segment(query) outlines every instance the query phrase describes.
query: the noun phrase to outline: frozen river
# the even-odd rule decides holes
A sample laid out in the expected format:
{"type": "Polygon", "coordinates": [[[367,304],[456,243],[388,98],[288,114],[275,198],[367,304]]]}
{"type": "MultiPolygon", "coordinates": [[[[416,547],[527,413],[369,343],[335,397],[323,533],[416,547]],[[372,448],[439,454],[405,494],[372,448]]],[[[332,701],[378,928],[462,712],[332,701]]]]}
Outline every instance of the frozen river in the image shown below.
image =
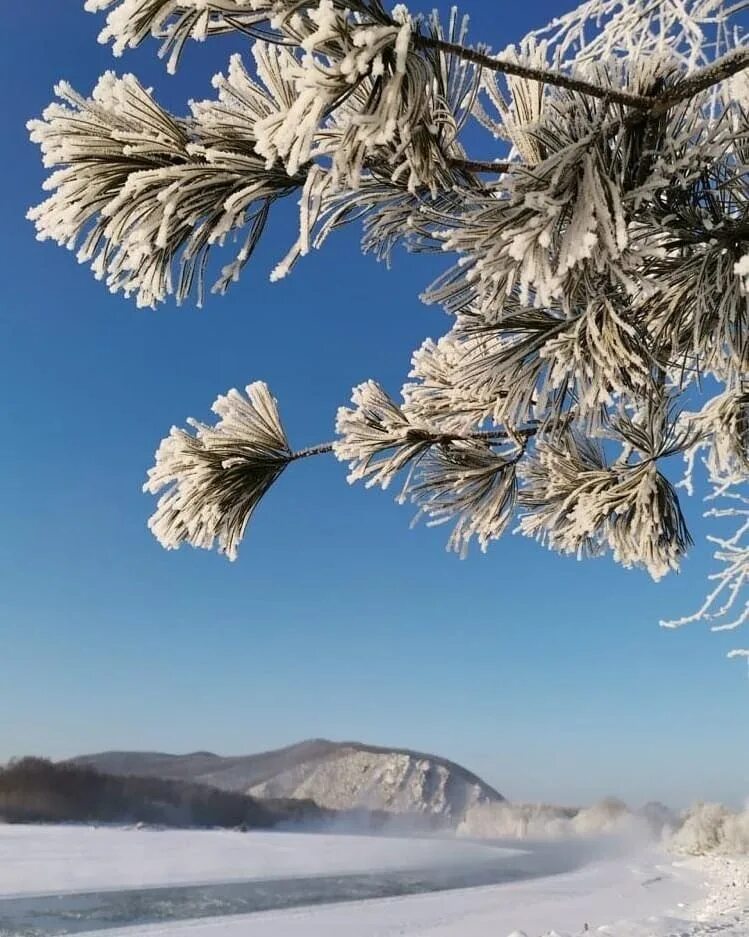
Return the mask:
{"type": "Polygon", "coordinates": [[[677,933],[692,937],[747,937],[749,925],[749,866],[745,861],[703,861],[693,868],[650,845],[633,842],[569,840],[543,843],[470,841],[446,838],[406,838],[294,833],[132,829],[76,826],[0,826],[0,937],[46,937],[93,934],[115,937],[370,937],[405,933],[412,937],[503,937],[511,932],[579,934],[605,925],[612,937],[663,937],[677,933]]]}
{"type": "Polygon", "coordinates": [[[9,937],[48,937],[124,927],[244,914],[369,899],[422,894],[493,885],[528,879],[570,870],[570,853],[546,846],[523,853],[510,853],[505,849],[484,849],[485,857],[416,869],[398,869],[331,875],[322,874],[285,878],[115,890],[105,890],[49,895],[26,895],[0,899],[0,936],[9,937]]]}

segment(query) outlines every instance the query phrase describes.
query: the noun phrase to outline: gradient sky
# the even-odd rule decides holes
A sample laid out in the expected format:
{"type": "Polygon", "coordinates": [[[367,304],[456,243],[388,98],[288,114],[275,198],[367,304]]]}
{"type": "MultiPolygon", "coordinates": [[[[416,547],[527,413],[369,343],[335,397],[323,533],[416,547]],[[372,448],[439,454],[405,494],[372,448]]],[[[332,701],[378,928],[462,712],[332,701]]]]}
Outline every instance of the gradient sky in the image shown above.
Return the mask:
{"type": "MultiPolygon", "coordinates": [[[[239,42],[190,45],[177,78],[167,77],[152,44],[116,62],[96,41],[101,19],[82,12],[80,1],[15,5],[0,34],[0,72],[4,94],[2,169],[4,210],[0,230],[0,381],[4,410],[0,489],[0,759],[30,753],[59,757],[111,748],[246,753],[315,736],[415,747],[462,761],[512,798],[580,802],[613,793],[635,802],[657,797],[679,805],[701,796],[740,802],[749,794],[749,684],[744,666],[724,660],[736,637],[709,634],[701,625],[673,633],[658,629],[659,617],[690,612],[703,594],[711,560],[697,501],[687,505],[697,543],[682,575],[655,586],[644,573],[623,571],[606,559],[578,564],[515,536],[462,562],[444,551],[445,530],[408,529],[410,514],[385,493],[348,487],[345,466],[325,458],[291,467],[261,507],[236,565],[202,551],[163,552],[145,528],[152,505],[139,489],[161,435],[189,415],[205,418],[217,393],[262,378],[277,394],[291,439],[299,447],[330,438],[335,411],[359,381],[373,376],[397,393],[416,345],[448,326],[441,311],[421,305],[416,297],[438,268],[435,259],[400,257],[391,273],[359,253],[354,230],[339,235],[280,284],[270,285],[267,274],[295,237],[294,214],[282,210],[241,282],[228,297],[209,299],[205,309],[165,307],[149,312],[110,294],[63,249],[37,243],[24,211],[39,199],[44,171],[23,126],[51,100],[53,82],[64,76],[86,93],[104,69],[133,70],[173,109],[184,110],[187,98],[211,95],[210,80],[239,42]]],[[[465,0],[477,35],[501,47],[562,10],[558,0],[497,5],[496,0],[465,0]]]]}

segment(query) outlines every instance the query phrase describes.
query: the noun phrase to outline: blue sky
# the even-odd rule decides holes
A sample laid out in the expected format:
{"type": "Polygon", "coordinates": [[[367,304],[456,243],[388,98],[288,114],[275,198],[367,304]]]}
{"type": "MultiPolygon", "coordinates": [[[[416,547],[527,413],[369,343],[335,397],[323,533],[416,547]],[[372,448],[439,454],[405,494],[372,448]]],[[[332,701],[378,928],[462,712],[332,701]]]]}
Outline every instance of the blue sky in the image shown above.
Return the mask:
{"type": "MultiPolygon", "coordinates": [[[[421,305],[416,296],[438,268],[434,259],[400,257],[392,272],[359,255],[354,230],[338,236],[281,284],[271,285],[267,275],[296,234],[293,213],[282,210],[242,281],[228,297],[209,299],[205,309],[165,307],[147,312],[108,292],[64,250],[37,243],[24,211],[41,197],[42,166],[23,126],[51,100],[53,83],[63,76],[87,93],[105,68],[135,71],[172,108],[183,111],[188,98],[210,95],[210,76],[224,65],[234,44],[222,41],[189,48],[178,77],[168,78],[151,44],[117,62],[95,41],[101,19],[84,13],[79,2],[19,4],[0,35],[0,74],[4,91],[3,218],[0,227],[0,381],[4,403],[0,551],[0,759],[31,752],[58,757],[110,748],[243,753],[317,736],[417,747],[460,760],[513,798],[578,802],[609,794],[682,803],[701,796],[741,802],[749,792],[747,670],[723,659],[732,637],[711,635],[698,625],[674,634],[657,628],[659,616],[689,612],[702,596],[711,561],[697,502],[688,505],[697,544],[682,574],[656,586],[643,573],[622,571],[606,559],[579,564],[514,536],[463,563],[444,551],[444,530],[408,529],[410,514],[388,495],[347,486],[345,466],[325,459],[292,466],[261,507],[236,565],[201,551],[162,552],[145,527],[152,505],[139,489],[160,437],[187,416],[205,417],[217,393],[262,378],[274,389],[295,446],[330,439],[335,409],[348,400],[351,386],[371,376],[397,392],[413,348],[448,324],[439,310],[421,305]]],[[[495,0],[466,0],[476,35],[501,46],[563,10],[557,0],[531,0],[498,8],[495,0]]]]}

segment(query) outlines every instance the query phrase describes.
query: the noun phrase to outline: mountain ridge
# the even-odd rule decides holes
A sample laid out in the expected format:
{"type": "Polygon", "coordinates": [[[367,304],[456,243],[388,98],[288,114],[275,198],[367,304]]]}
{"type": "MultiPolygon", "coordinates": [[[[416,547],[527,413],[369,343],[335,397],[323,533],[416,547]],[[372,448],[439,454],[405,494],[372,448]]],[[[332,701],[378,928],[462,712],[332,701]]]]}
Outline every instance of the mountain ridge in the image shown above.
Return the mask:
{"type": "Polygon", "coordinates": [[[446,758],[402,747],[389,747],[349,741],[339,742],[318,738],[250,755],[220,756],[206,750],[178,755],[162,752],[109,751],[70,758],[71,763],[88,765],[112,774],[182,780],[209,785],[225,791],[240,792],[262,799],[284,798],[314,801],[318,806],[335,810],[367,809],[399,814],[423,814],[458,823],[470,807],[482,804],[504,802],[504,797],[473,772],[446,758]]]}

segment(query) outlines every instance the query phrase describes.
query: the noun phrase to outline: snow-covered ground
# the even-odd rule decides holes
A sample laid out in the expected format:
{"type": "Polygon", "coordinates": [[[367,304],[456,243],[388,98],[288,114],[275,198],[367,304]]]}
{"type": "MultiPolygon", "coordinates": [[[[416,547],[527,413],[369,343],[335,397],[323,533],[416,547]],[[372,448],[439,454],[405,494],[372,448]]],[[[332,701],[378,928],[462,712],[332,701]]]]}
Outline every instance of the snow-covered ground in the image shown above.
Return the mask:
{"type": "Polygon", "coordinates": [[[398,869],[419,869],[432,865],[481,859],[487,852],[487,846],[464,841],[270,832],[129,829],[113,827],[0,825],[0,898],[18,895],[132,888],[330,874],[341,874],[398,869]]]}
{"type": "Polygon", "coordinates": [[[747,864],[690,862],[689,868],[675,868],[654,853],[636,859],[601,862],[570,874],[485,888],[258,914],[124,929],[109,933],[110,937],[397,937],[587,937],[749,937],[747,864]],[[731,886],[738,876],[744,880],[741,888],[731,886]]]}
{"type": "MultiPolygon", "coordinates": [[[[548,934],[571,935],[593,934],[602,937],[743,937],[749,935],[749,859],[718,858],[678,860],[643,845],[606,854],[591,852],[585,862],[570,862],[570,871],[482,888],[219,918],[163,923],[105,932],[111,937],[426,937],[507,937],[517,931],[532,937],[548,934]]],[[[65,827],[0,827],[0,895],[198,882],[424,867],[434,863],[473,862],[493,847],[467,842],[299,834],[151,831],[65,827]]]]}

